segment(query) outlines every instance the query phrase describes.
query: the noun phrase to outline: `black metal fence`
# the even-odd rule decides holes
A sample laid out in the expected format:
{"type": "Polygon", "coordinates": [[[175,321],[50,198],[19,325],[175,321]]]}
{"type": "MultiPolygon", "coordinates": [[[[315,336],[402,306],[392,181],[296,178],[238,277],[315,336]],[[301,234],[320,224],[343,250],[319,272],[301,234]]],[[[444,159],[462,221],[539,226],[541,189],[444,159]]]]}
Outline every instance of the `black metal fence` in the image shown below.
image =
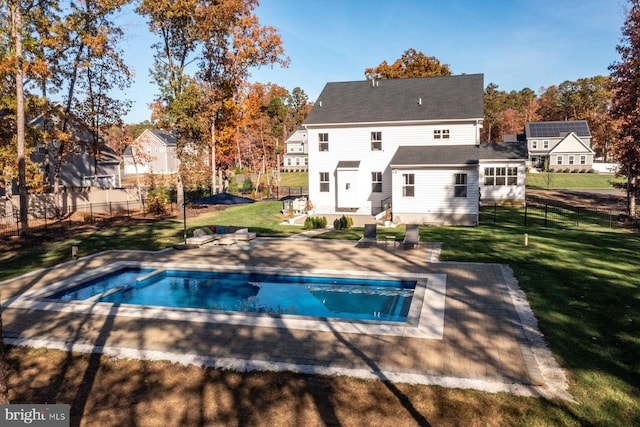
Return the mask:
{"type": "Polygon", "coordinates": [[[595,226],[611,228],[626,227],[634,225],[624,212],[564,205],[527,203],[521,206],[512,206],[495,204],[485,205],[480,208],[480,224],[510,224],[528,227],[574,228],[583,228],[595,226]]]}
{"type": "MultiPolygon", "coordinates": [[[[146,215],[137,201],[123,201],[121,202],[85,203],[58,209],[51,208],[34,210],[29,212],[29,227],[32,232],[46,232],[74,228],[87,225],[114,221],[120,219],[146,215]]],[[[20,213],[17,209],[11,215],[0,215],[0,238],[20,234],[20,213]]],[[[171,205],[171,210],[175,210],[175,205],[171,205]]]]}

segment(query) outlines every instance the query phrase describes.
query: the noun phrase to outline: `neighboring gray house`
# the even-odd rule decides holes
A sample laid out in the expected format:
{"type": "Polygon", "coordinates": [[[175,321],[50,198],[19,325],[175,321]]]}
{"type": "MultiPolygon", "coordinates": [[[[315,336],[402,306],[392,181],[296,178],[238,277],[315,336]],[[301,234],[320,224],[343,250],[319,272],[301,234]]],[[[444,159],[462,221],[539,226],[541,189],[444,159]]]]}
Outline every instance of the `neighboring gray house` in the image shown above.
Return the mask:
{"type": "Polygon", "coordinates": [[[285,153],[283,159],[283,166],[282,164],[283,171],[307,171],[308,167],[308,131],[304,127],[300,127],[293,132],[285,142],[285,153]]]}
{"type": "Polygon", "coordinates": [[[308,130],[309,150],[309,196],[316,214],[380,215],[392,214],[394,221],[404,223],[433,223],[474,225],[478,223],[480,197],[493,200],[524,201],[526,147],[497,144],[485,147],[480,145],[480,132],[483,120],[483,74],[455,76],[327,83],[303,125],[308,130]]]}
{"type": "MultiPolygon", "coordinates": [[[[60,187],[77,188],[94,186],[112,188],[121,186],[120,167],[120,157],[106,143],[100,136],[99,141],[99,151],[96,157],[91,153],[93,137],[91,130],[77,118],[73,117],[67,123],[67,130],[73,138],[76,150],[65,157],[60,168],[60,187]],[[97,177],[97,183],[92,181],[97,177]]],[[[50,184],[54,185],[56,161],[55,150],[59,145],[54,140],[49,146],[49,172],[50,184]]],[[[31,161],[41,165],[40,172],[44,173],[45,164],[46,147],[40,143],[30,156],[31,161]]],[[[28,122],[28,125],[42,130],[44,126],[44,115],[41,115],[28,122]]],[[[54,109],[48,119],[52,124],[59,126],[62,120],[61,115],[54,109]]]]}
{"type": "Polygon", "coordinates": [[[586,120],[570,121],[525,122],[525,136],[528,148],[530,167],[541,169],[546,166],[550,169],[588,170],[592,168],[595,152],[591,149],[592,137],[586,120]]]}
{"type": "Polygon", "coordinates": [[[171,132],[160,129],[146,129],[134,142],[131,146],[127,147],[123,155],[124,167],[124,171],[125,175],[131,175],[148,173],[161,174],[172,174],[178,171],[179,163],[176,151],[177,141],[175,135],[171,132]]]}

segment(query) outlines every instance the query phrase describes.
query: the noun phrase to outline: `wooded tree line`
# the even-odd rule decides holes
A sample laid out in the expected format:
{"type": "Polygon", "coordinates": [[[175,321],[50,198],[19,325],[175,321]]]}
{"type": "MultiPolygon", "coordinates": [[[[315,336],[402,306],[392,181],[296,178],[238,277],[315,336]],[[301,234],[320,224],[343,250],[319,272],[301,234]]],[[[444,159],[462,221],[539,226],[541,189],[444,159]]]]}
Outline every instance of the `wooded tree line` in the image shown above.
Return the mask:
{"type": "MultiPolygon", "coordinates": [[[[180,185],[216,188],[216,177],[235,167],[244,167],[255,173],[275,168],[287,134],[303,121],[311,106],[302,88],[288,89],[273,84],[249,83],[248,78],[253,67],[288,64],[277,29],[260,24],[255,14],[256,0],[221,0],[213,3],[200,0],[141,0],[136,9],[156,36],[154,65],[150,73],[157,86],[158,95],[153,107],[151,125],[176,132],[181,163],[180,185]]],[[[122,128],[122,118],[131,106],[128,100],[114,98],[113,94],[131,85],[132,72],[123,61],[119,43],[125,34],[117,19],[131,0],[91,0],[64,2],[57,0],[5,0],[0,5],[0,143],[1,186],[17,179],[20,191],[59,191],[57,186],[62,160],[78,148],[69,128],[69,117],[77,117],[87,125],[95,138],[82,142],[97,160],[100,155],[100,137],[108,139],[120,154],[134,139],[122,128]],[[42,168],[29,164],[28,154],[38,144],[48,146],[55,159],[46,158],[42,168]],[[44,116],[44,129],[24,128],[23,119],[44,116]],[[49,101],[54,97],[63,101],[55,106],[49,101]],[[53,175],[54,189],[48,187],[53,175]],[[53,120],[54,111],[62,120],[53,120]]],[[[493,82],[485,88],[485,116],[482,141],[500,141],[505,134],[522,133],[526,121],[587,119],[593,134],[596,152],[605,160],[619,160],[620,142],[626,138],[623,117],[613,114],[617,94],[625,93],[616,84],[625,80],[614,72],[609,76],[586,77],[537,90],[503,91],[493,82]]],[[[400,78],[452,74],[450,66],[410,48],[396,61],[365,70],[365,78],[400,78]]],[[[624,34],[619,53],[634,58],[632,32],[624,34]]],[[[636,25],[632,13],[637,7],[637,0],[631,0],[628,27],[636,25]]]]}

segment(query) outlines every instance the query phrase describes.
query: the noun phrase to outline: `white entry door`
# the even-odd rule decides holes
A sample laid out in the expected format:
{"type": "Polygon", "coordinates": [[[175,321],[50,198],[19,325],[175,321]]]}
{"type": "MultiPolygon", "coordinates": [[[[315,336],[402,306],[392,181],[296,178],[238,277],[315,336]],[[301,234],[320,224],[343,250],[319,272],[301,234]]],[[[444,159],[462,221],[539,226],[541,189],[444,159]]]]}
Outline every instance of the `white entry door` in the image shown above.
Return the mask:
{"type": "Polygon", "coordinates": [[[357,192],[358,184],[358,170],[343,170],[339,169],[337,172],[336,186],[337,184],[337,208],[358,208],[357,192]]]}

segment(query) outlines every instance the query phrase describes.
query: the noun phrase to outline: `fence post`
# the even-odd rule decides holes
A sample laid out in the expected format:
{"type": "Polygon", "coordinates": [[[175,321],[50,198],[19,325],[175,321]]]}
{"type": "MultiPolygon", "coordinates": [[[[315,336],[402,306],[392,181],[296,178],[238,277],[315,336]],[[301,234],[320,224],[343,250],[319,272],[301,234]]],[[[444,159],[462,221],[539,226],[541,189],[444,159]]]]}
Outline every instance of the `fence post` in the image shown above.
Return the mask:
{"type": "Polygon", "coordinates": [[[548,204],[545,204],[545,211],[544,222],[546,228],[548,225],[548,204]]]}

